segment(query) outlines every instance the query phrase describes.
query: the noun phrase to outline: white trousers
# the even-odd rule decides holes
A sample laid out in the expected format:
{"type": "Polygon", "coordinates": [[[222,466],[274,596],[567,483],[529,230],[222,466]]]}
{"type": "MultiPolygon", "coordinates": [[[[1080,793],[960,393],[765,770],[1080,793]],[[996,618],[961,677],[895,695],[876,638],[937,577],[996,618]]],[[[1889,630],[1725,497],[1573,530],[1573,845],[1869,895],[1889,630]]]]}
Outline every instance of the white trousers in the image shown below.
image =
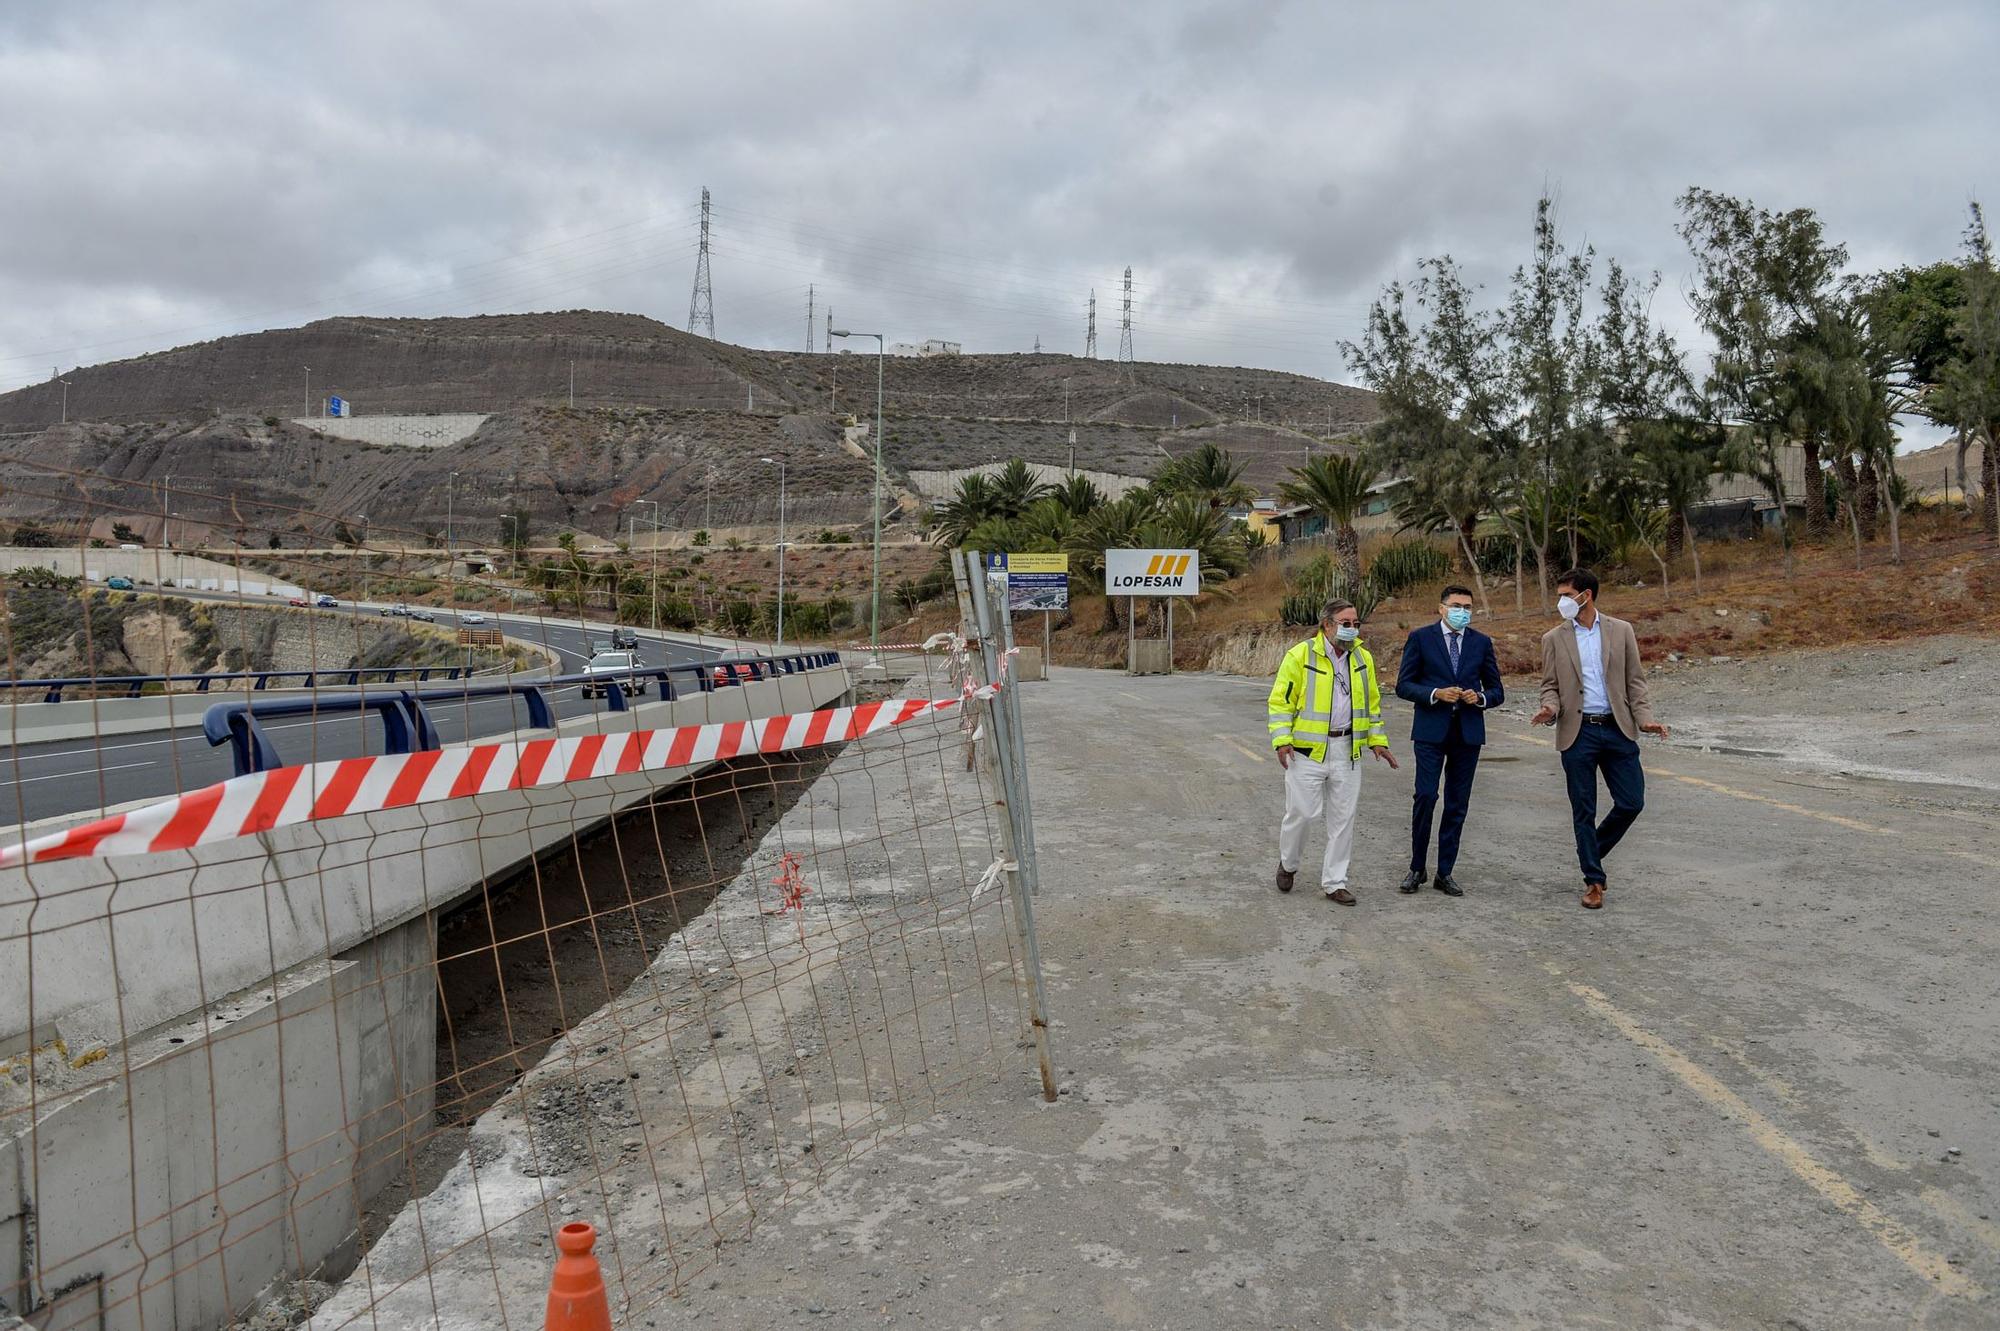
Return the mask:
{"type": "Polygon", "coordinates": [[[1346,738],[1335,738],[1325,762],[1317,762],[1295,751],[1285,771],[1285,809],[1279,836],[1279,866],[1294,873],[1301,867],[1309,825],[1324,817],[1326,840],[1321,873],[1322,889],[1329,892],[1347,885],[1361,778],[1360,764],[1350,761],[1346,738]]]}

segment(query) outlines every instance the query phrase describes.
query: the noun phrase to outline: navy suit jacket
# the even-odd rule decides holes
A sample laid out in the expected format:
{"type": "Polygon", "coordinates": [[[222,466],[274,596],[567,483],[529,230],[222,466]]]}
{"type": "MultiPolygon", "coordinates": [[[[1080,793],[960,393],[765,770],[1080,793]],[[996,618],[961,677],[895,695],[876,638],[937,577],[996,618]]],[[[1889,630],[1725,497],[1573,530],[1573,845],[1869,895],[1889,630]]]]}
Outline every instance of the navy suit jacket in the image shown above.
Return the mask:
{"type": "Polygon", "coordinates": [[[1416,742],[1445,743],[1455,738],[1466,745],[1483,745],[1485,738],[1483,709],[1470,703],[1432,703],[1432,690],[1448,687],[1471,688],[1483,693],[1486,709],[1504,702],[1504,688],[1490,637],[1470,627],[1463,631],[1458,670],[1454,676],[1442,622],[1434,622],[1411,633],[1406,641],[1396,688],[1398,696],[1416,705],[1411,739],[1416,742]]]}

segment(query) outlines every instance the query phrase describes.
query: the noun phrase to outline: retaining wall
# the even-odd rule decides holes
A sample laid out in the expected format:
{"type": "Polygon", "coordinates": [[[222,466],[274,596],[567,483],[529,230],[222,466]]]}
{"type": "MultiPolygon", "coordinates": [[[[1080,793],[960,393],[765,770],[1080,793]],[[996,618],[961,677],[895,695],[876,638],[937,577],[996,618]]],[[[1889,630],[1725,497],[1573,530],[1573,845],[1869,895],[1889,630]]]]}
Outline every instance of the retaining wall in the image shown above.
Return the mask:
{"type": "Polygon", "coordinates": [[[421,448],[439,448],[455,444],[471,437],[488,418],[487,414],[456,413],[432,415],[394,415],[293,418],[291,423],[330,437],[382,446],[421,448]]]}

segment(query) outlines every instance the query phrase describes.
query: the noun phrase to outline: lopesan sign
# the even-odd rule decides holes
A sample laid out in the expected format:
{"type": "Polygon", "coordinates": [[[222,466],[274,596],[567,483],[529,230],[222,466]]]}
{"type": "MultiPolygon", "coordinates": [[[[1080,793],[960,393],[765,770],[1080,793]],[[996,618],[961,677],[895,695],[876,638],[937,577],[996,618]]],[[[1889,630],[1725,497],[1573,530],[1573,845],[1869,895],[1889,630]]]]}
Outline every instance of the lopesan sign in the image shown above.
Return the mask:
{"type": "Polygon", "coordinates": [[[1113,595],[1174,597],[1199,595],[1200,590],[1199,552],[1189,549],[1164,550],[1105,550],[1106,593],[1113,595]]]}

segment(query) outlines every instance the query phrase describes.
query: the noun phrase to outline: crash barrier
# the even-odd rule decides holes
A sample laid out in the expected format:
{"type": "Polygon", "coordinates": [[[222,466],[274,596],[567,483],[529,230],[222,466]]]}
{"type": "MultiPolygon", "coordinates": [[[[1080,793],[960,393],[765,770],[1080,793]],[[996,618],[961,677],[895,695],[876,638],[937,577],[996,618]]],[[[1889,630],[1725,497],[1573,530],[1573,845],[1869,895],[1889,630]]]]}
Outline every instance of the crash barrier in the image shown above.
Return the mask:
{"type": "Polygon", "coordinates": [[[640,710],[696,708],[736,719],[388,754],[255,773],[80,828],[57,844],[15,843],[0,878],[0,985],[17,986],[0,1005],[0,1132],[24,1167],[0,1171],[0,1310],[39,1328],[220,1328],[269,1308],[311,1308],[313,1328],[536,1325],[549,1311],[551,1263],[581,1222],[594,1226],[613,1326],[643,1326],[649,1310],[705,1284],[715,1265],[779,1212],[901,1131],[965,1097],[1054,1097],[1014,786],[1027,778],[1016,762],[1000,666],[962,653],[926,660],[898,698],[758,717],[755,702],[843,676],[832,661],[719,682],[640,710]],[[159,986],[184,975],[201,1002],[177,1013],[159,986]],[[649,792],[606,824],[619,790],[649,792]],[[994,751],[1011,755],[1003,790],[994,751]]]}
{"type": "Polygon", "coordinates": [[[203,729],[211,745],[231,743],[236,775],[284,766],[284,762],[259,721],[266,718],[374,713],[383,722],[383,753],[400,754],[438,749],[441,743],[425,702],[457,702],[508,696],[521,698],[527,706],[529,727],[546,730],[556,724],[546,690],[572,685],[602,687],[609,712],[628,712],[633,705],[630,691],[641,681],[654,681],[662,701],[675,701],[690,686],[698,693],[840,666],[838,652],[814,652],[771,656],[746,657],[622,670],[610,678],[583,672],[559,676],[542,683],[506,682],[463,687],[426,694],[409,690],[386,693],[323,695],[308,699],[257,700],[237,699],[212,705],[204,716],[203,729]]]}
{"type": "Polygon", "coordinates": [[[19,693],[40,692],[42,703],[61,703],[65,689],[89,690],[98,696],[139,698],[149,690],[164,691],[176,684],[193,684],[192,688],[182,692],[207,693],[221,685],[242,685],[251,691],[288,687],[284,681],[298,681],[289,687],[309,690],[330,685],[358,686],[365,680],[391,682],[407,677],[417,682],[470,678],[474,672],[463,666],[392,666],[312,670],[282,670],[219,672],[158,675],[111,675],[50,679],[0,679],[0,688],[19,693]]]}

